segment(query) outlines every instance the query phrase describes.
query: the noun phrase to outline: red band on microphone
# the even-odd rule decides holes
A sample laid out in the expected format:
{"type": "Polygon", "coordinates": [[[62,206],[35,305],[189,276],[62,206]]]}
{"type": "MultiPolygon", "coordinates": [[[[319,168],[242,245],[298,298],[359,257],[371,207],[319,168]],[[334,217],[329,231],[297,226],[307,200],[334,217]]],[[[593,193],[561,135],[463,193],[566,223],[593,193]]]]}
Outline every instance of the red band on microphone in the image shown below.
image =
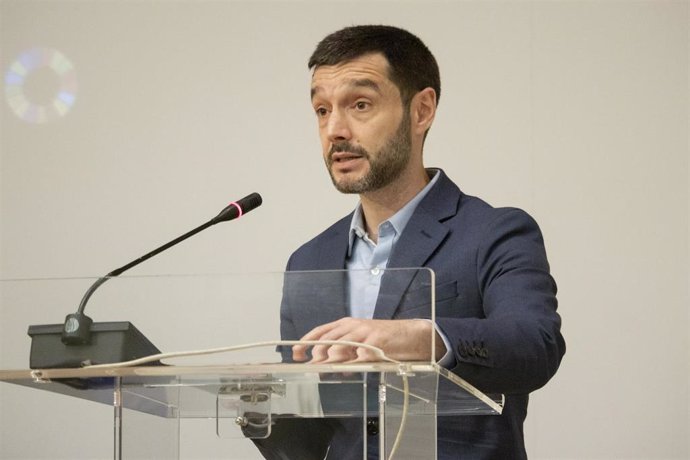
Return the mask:
{"type": "Polygon", "coordinates": [[[237,202],[233,202],[229,204],[233,206],[235,206],[238,210],[238,214],[237,218],[241,217],[243,214],[243,212],[241,207],[237,202]]]}

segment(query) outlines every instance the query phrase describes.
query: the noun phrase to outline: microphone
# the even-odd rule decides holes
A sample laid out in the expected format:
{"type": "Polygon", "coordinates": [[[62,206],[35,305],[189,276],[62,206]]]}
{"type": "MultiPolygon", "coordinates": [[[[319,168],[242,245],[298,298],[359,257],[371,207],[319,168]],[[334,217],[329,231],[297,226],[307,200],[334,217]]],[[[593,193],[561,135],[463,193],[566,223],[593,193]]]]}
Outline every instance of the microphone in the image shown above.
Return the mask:
{"type": "Polygon", "coordinates": [[[262,197],[257,193],[253,193],[235,202],[232,202],[225,208],[212,220],[213,224],[232,220],[239,217],[258,207],[262,204],[262,197]]]}
{"type": "Polygon", "coordinates": [[[243,198],[231,203],[212,219],[196,228],[150,252],[127,264],[110,272],[96,281],[86,292],[79,305],[77,312],[66,316],[62,331],[61,340],[64,345],[84,345],[91,343],[91,331],[92,319],[84,314],[84,310],[89,299],[96,289],[109,279],[115,277],[141,263],[215,224],[235,219],[258,207],[262,204],[262,197],[257,193],[253,193],[243,198]]]}

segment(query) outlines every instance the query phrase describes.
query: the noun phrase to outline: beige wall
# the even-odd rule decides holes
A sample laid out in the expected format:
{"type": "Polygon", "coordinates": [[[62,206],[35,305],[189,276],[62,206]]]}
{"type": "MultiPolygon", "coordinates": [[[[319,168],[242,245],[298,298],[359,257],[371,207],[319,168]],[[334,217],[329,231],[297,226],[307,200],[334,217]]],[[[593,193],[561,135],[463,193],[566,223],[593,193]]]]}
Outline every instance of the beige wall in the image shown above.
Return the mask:
{"type": "MultiPolygon", "coordinates": [[[[211,230],[134,270],[132,274],[280,271],[292,249],[353,208],[355,199],[334,192],[321,163],[314,119],[309,107],[307,59],[317,41],[330,31],[354,23],[391,23],[420,34],[437,56],[443,74],[443,98],[425,150],[428,166],[442,166],[466,193],[478,195],[494,204],[520,206],[534,215],[543,228],[559,296],[568,350],[558,375],[532,398],[526,436],[531,459],[689,458],[689,314],[688,68],[688,1],[365,2],[17,1],[0,1],[0,62],[4,74],[20,52],[35,46],[55,48],[72,60],[80,82],[75,106],[66,116],[41,126],[20,121],[3,101],[0,111],[0,277],[5,278],[96,276],[121,265],[213,216],[229,200],[258,190],[266,204],[242,222],[211,230]]],[[[110,456],[110,409],[2,384],[0,388],[0,458],[86,458],[110,456]],[[82,450],[73,435],[78,429],[84,436],[82,450]]],[[[60,322],[75,306],[37,304],[29,310],[4,301],[0,308],[0,368],[26,368],[28,360],[27,324],[60,322]]],[[[131,319],[154,340],[163,312],[146,311],[131,319]]],[[[30,89],[37,97],[55,88],[51,75],[36,76],[30,89]]],[[[183,451],[185,458],[215,458],[219,453],[201,445],[183,451]]],[[[238,448],[234,457],[251,458],[252,449],[238,448]]],[[[122,319],[93,311],[96,320],[122,319]]]]}

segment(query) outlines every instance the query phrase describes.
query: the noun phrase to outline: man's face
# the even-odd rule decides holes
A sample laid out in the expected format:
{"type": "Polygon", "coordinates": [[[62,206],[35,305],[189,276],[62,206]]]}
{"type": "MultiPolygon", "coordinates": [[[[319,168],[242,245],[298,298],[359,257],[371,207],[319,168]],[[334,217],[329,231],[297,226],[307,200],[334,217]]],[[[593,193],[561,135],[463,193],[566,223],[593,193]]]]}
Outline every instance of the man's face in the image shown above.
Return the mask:
{"type": "Polygon", "coordinates": [[[411,153],[410,120],[408,111],[404,110],[398,88],[388,77],[388,62],[381,54],[368,54],[350,61],[332,66],[321,66],[315,70],[312,79],[312,103],[319,122],[319,130],[325,162],[334,184],[339,191],[346,193],[364,193],[381,189],[395,180],[408,165],[411,153]]]}

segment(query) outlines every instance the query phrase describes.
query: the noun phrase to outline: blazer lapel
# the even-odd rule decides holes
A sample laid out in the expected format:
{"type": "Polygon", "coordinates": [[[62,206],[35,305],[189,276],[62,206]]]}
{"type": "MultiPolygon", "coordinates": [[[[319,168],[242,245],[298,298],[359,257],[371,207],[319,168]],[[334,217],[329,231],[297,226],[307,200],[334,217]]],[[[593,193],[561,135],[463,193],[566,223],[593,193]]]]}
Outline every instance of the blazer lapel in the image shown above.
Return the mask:
{"type": "Polygon", "coordinates": [[[320,281],[314,285],[320,286],[320,302],[321,308],[318,317],[319,324],[323,324],[337,320],[347,316],[349,311],[348,280],[345,270],[347,253],[349,244],[349,231],[352,213],[335,225],[326,242],[322,244],[318,256],[319,260],[318,265],[320,273],[314,275],[320,281]]]}
{"type": "MultiPolygon", "coordinates": [[[[394,247],[388,263],[388,269],[401,268],[415,268],[424,267],[432,256],[448,235],[449,230],[443,221],[456,214],[461,193],[457,187],[445,175],[442,171],[438,171],[441,175],[437,183],[429,192],[425,198],[421,201],[394,247]]],[[[374,313],[374,319],[392,319],[400,306],[401,300],[418,271],[414,270],[403,272],[396,270],[387,270],[383,277],[374,313]]]]}
{"type": "Polygon", "coordinates": [[[318,256],[318,262],[316,266],[321,270],[344,270],[346,266],[346,260],[349,243],[349,230],[352,217],[352,213],[342,219],[333,226],[332,231],[328,233],[327,239],[321,244],[318,256]]]}

